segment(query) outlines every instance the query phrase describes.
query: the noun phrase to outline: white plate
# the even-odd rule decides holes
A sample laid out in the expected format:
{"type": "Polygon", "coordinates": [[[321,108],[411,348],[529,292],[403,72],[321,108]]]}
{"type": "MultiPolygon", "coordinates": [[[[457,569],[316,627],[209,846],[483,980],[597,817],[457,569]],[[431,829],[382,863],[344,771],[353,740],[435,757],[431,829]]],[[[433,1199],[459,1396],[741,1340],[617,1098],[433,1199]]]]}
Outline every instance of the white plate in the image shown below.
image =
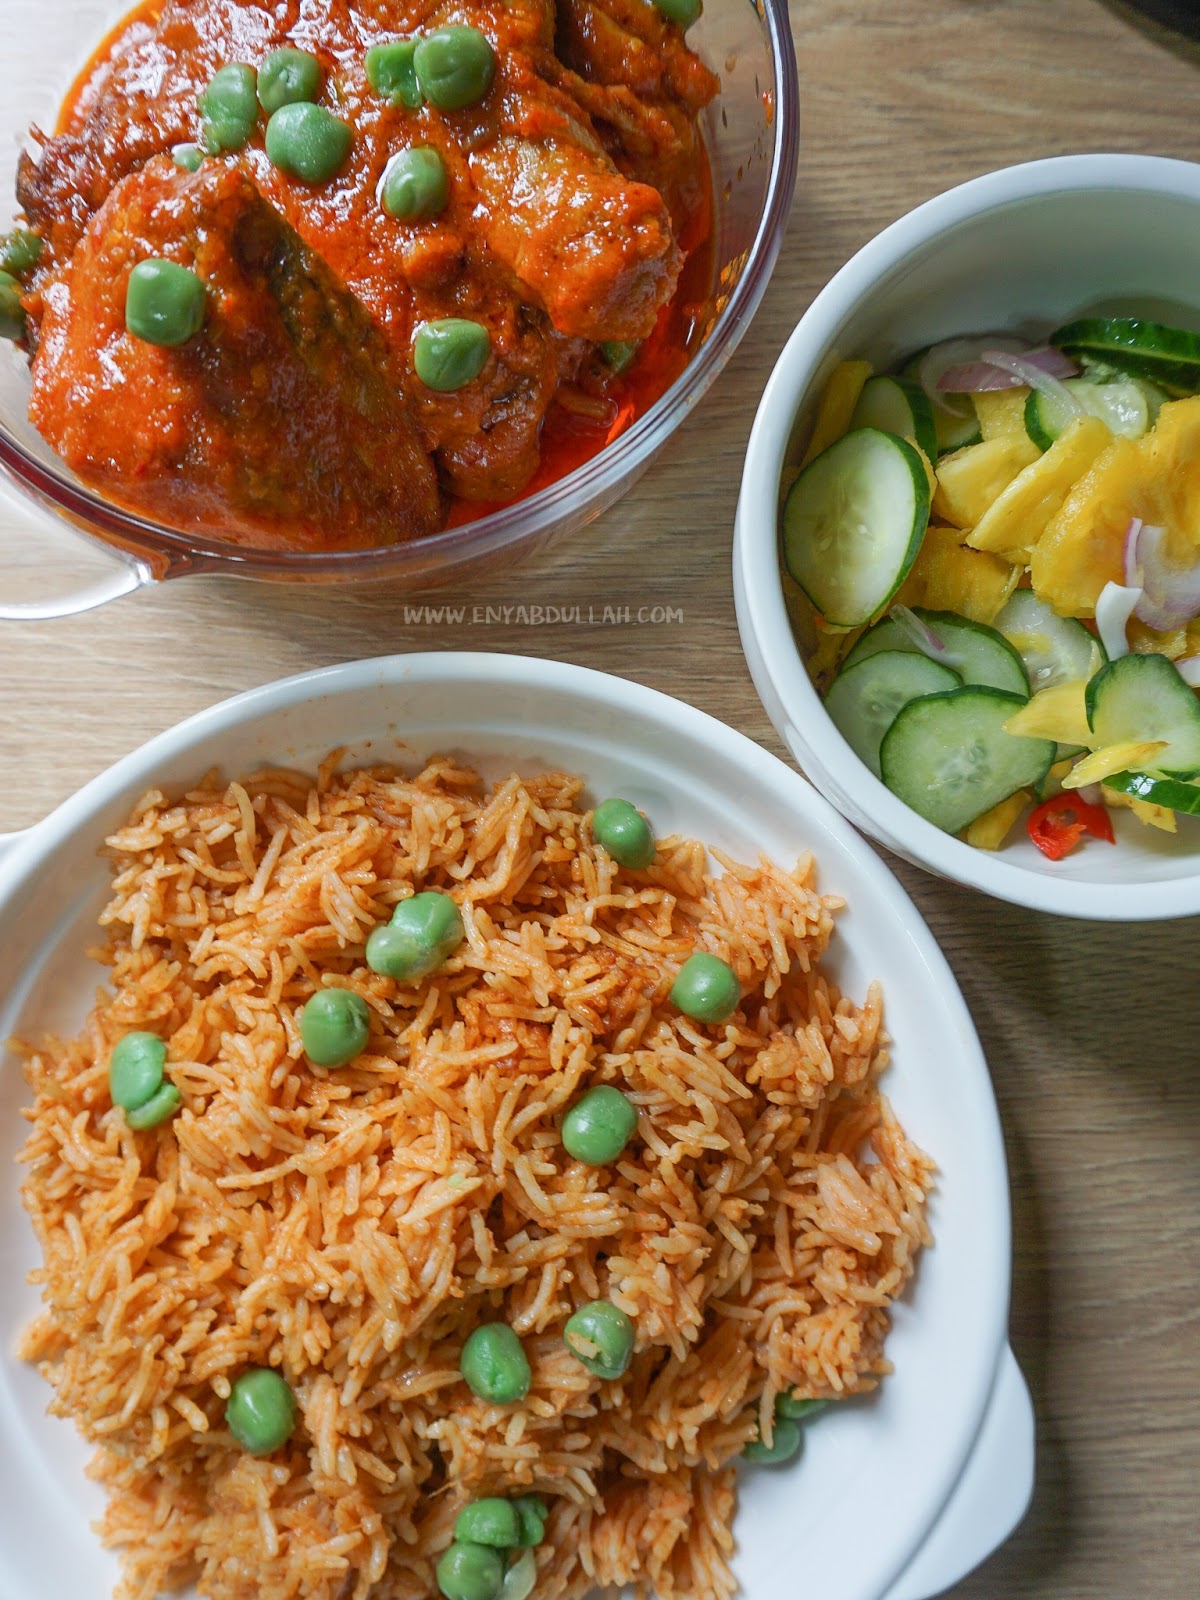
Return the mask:
{"type": "MultiPolygon", "coordinates": [[[[791,1600],[800,1570],[808,1592],[835,1600],[914,1600],[955,1580],[1005,1536],[1025,1506],[1032,1469],[1032,1430],[1027,1395],[1005,1346],[1009,1282],[1009,1205],[1003,1149],[990,1080],[972,1024],[947,965],[913,906],[878,859],[802,778],[735,732],[685,705],[622,680],[562,664],[504,656],[436,654],[368,661],[287,680],[231,700],[159,737],[94,781],[29,834],[0,842],[0,968],[9,978],[0,1009],[0,1038],[73,1028],[85,1016],[100,974],[84,957],[108,883],[98,845],[147,786],[182,787],[216,764],[233,776],[269,760],[311,766],[334,745],[348,745],[351,758],[414,760],[437,749],[463,752],[491,771],[561,766],[586,775],[594,798],[619,791],[645,807],[659,832],[684,831],[747,859],[761,851],[788,865],[810,848],[818,860],[821,886],[848,898],[827,965],[842,987],[859,997],[874,976],[884,983],[887,1025],[897,1044],[885,1086],[908,1132],[936,1158],[941,1174],[930,1216],[937,1243],[923,1258],[913,1292],[897,1307],[888,1352],[897,1369],[870,1401],[852,1404],[810,1431],[805,1458],[793,1468],[747,1473],[737,1525],[737,1570],[746,1600],[791,1600]]],[[[10,1058],[0,1073],[0,1389],[0,1594],[1,1600],[100,1599],[113,1587],[117,1565],[88,1530],[101,1502],[82,1471],[88,1453],[67,1422],[46,1418],[46,1385],[12,1356],[15,1337],[39,1305],[23,1276],[39,1259],[10,1161],[20,1146],[25,1085],[10,1058]]]]}

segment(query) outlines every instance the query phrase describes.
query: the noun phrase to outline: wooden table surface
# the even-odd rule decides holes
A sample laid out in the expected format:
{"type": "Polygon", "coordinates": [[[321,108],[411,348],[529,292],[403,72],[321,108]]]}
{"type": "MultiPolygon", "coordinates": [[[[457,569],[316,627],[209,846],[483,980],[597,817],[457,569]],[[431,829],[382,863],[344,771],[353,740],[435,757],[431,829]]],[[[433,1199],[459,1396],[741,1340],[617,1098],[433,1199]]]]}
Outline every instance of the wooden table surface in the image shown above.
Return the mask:
{"type": "MultiPolygon", "coordinates": [[[[803,86],[803,151],[797,200],[779,266],[757,319],[723,378],[629,498],[572,544],[468,593],[471,603],[636,603],[682,607],[681,624],[552,628],[405,626],[398,593],[291,592],[208,580],[168,585],[72,621],[0,628],[0,830],[24,827],[144,738],[224,696],[301,669],[392,651],[469,648],[557,656],[630,677],[691,701],[785,756],[759,705],[739,650],[728,573],[741,454],[761,389],[780,344],[816,291],[857,247],[909,207],[957,182],[1005,163],[1074,151],[1121,150],[1200,158],[1200,50],[1102,0],[793,0],[803,86]]],[[[1001,905],[894,863],[946,950],[971,1005],[992,1065],[1008,1142],[1015,1212],[1014,1343],[1034,1393],[1039,1425],[1038,1486],[1031,1514],[1010,1544],[952,1592],[958,1599],[1193,1600],[1200,1591],[1200,1329],[1196,1238],[1200,1231],[1200,1129],[1195,922],[1126,928],[1052,919],[1001,905]]]]}

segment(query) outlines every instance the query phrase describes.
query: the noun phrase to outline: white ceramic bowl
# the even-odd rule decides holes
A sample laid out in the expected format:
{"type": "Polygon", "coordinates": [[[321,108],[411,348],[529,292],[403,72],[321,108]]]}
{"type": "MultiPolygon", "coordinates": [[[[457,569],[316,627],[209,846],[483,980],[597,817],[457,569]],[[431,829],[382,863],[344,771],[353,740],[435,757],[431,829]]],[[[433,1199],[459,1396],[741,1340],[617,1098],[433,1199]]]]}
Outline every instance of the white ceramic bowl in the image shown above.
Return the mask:
{"type": "Polygon", "coordinates": [[[1074,916],[1119,920],[1171,918],[1200,912],[1200,820],[1182,817],[1174,838],[1145,827],[1126,813],[1115,813],[1117,848],[1094,844],[1052,864],[1023,835],[995,853],[977,850],[937,829],[892,795],[858,758],[832,724],[810,682],[784,608],[778,541],[781,471],[796,438],[805,438],[822,384],[837,360],[863,356],[885,372],[911,351],[953,335],[1002,329],[1038,336],[1088,310],[1136,311],[1200,329],[1200,166],[1153,157],[1090,155],[1040,161],[991,173],[939,196],[887,228],[841,269],[802,317],[767,384],[748,447],[735,538],[735,592],[741,639],[754,680],[772,723],[810,779],[854,824],[914,864],[1022,906],[1074,916]]]}
{"type": "MultiPolygon", "coordinates": [[[[897,1043],[885,1087],[907,1129],[940,1163],[931,1221],[936,1237],[909,1296],[897,1307],[889,1352],[897,1369],[877,1394],[813,1428],[805,1458],[794,1470],[747,1473],[738,1521],[738,1568],[746,1600],[792,1600],[795,1572],[823,1600],[921,1600],[956,1580],[1006,1536],[1025,1508],[1032,1480],[1032,1416],[1023,1382],[1008,1350],[1009,1208],[1003,1149],[989,1077],[972,1024],[947,965],[912,905],[871,851],[801,777],[739,735],[693,709],[626,681],[569,666],[503,656],[435,654],[369,661],[294,678],[236,698],[177,727],[121,761],[26,835],[7,839],[0,863],[0,967],[9,977],[0,1008],[0,1038],[75,1028],[89,1007],[99,973],[85,958],[108,882],[97,846],[147,786],[182,787],[216,764],[232,775],[271,760],[312,765],[333,745],[347,745],[349,758],[411,759],[441,748],[465,753],[489,772],[564,766],[587,775],[594,796],[618,790],[645,807],[661,832],[684,830],[751,860],[759,850],[786,862],[812,848],[824,887],[848,898],[829,964],[842,986],[859,995],[875,975],[884,983],[888,1026],[897,1043]]],[[[12,1358],[15,1335],[37,1309],[37,1295],[23,1280],[39,1256],[19,1202],[12,1158],[22,1139],[23,1080],[11,1058],[0,1079],[0,1438],[0,1595],[9,1600],[110,1593],[116,1569],[88,1529],[100,1497],[82,1473],[87,1452],[69,1423],[45,1416],[48,1390],[36,1373],[12,1358]]]]}

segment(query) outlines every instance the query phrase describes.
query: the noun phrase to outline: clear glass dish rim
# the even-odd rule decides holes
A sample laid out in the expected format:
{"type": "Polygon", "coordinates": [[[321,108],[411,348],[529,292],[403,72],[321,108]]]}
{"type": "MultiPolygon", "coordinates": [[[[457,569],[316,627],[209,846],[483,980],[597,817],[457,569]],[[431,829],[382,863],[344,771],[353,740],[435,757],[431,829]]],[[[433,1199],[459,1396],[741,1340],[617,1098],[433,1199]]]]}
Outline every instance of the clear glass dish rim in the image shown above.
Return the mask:
{"type": "Polygon", "coordinates": [[[157,578],[203,572],[275,578],[360,578],[451,573],[467,560],[488,558],[550,530],[576,510],[590,508],[608,487],[635,472],[651,457],[712,383],[739,344],[764,293],[780,249],[793,194],[799,150],[799,97],[797,71],[787,0],[749,0],[767,29],[774,65],[773,142],[766,200],[745,268],[710,335],[676,382],[618,441],[563,478],[527,498],[474,521],[411,542],[363,550],[303,552],[244,547],[168,529],[63,480],[34,457],[0,423],[0,467],[35,499],[86,533],[151,566],[157,578]]]}

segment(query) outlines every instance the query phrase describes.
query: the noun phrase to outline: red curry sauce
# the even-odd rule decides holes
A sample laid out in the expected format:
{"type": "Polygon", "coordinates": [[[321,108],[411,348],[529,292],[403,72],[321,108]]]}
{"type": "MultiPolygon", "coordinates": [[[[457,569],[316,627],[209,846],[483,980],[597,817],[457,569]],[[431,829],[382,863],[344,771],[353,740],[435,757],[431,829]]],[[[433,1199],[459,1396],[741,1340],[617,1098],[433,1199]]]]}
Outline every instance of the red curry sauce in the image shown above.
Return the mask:
{"type": "MultiPolygon", "coordinates": [[[[370,42],[438,25],[444,10],[423,0],[327,0],[318,13],[300,0],[284,0],[270,13],[244,0],[148,0],[106,39],[74,87],[40,161],[23,167],[19,188],[24,210],[51,250],[26,299],[34,335],[49,328],[58,366],[38,405],[38,367],[52,361],[40,348],[35,358],[35,420],[73,469],[111,498],[181,526],[217,526],[207,508],[226,489],[224,535],[238,542],[313,549],[390,542],[432,531],[427,518],[405,525],[357,508],[339,518],[335,494],[320,523],[304,526],[303,502],[246,506],[244,465],[228,460],[239,430],[303,442],[303,427],[280,406],[294,395],[265,394],[259,414],[244,404],[215,417],[213,373],[220,363],[220,339],[191,399],[198,432],[186,455],[164,459],[154,419],[124,418],[125,435],[111,428],[103,461],[88,458],[102,415],[104,375],[140,357],[119,344],[111,313],[81,327],[69,284],[89,248],[103,254],[105,229],[125,224],[124,189],[162,165],[162,153],[197,136],[196,99],[218,68],[232,60],[254,63],[285,43],[317,54],[327,76],[323,99],[355,129],[351,156],[332,182],[313,188],[274,169],[257,137],[235,161],[304,246],[369,314],[390,350],[420,443],[432,457],[443,489],[439,525],[458,525],[552,483],[603,449],[659,398],[686,365],[711,285],[711,183],[696,118],[718,85],[687,49],[680,31],[643,0],[497,0],[447,9],[452,21],[474,20],[492,39],[499,61],[495,86],[482,105],[454,114],[392,107],[369,89],[362,64],[370,42]],[[412,375],[409,354],[415,327],[439,316],[468,316],[489,326],[494,356],[478,381],[452,394],[434,394],[412,375]],[[451,177],[451,203],[434,223],[399,224],[381,211],[376,192],[394,150],[417,142],[439,149],[451,177]],[[597,348],[601,339],[639,341],[639,355],[626,375],[614,376],[597,348]],[[518,203],[503,185],[514,145],[541,181],[518,203]],[[206,508],[188,519],[186,490],[193,478],[206,508]],[[171,482],[175,505],[154,500],[158,480],[171,482]],[[108,347],[88,349],[103,325],[108,347]]],[[[358,479],[360,466],[351,446],[321,463],[325,478],[358,479]]],[[[263,302],[261,282],[246,295],[230,280],[220,306],[263,302]]],[[[372,484],[369,505],[395,507],[397,484],[372,484]]],[[[335,385],[361,363],[322,360],[335,385]]],[[[342,413],[362,411],[358,394],[332,396],[342,413]]]]}

